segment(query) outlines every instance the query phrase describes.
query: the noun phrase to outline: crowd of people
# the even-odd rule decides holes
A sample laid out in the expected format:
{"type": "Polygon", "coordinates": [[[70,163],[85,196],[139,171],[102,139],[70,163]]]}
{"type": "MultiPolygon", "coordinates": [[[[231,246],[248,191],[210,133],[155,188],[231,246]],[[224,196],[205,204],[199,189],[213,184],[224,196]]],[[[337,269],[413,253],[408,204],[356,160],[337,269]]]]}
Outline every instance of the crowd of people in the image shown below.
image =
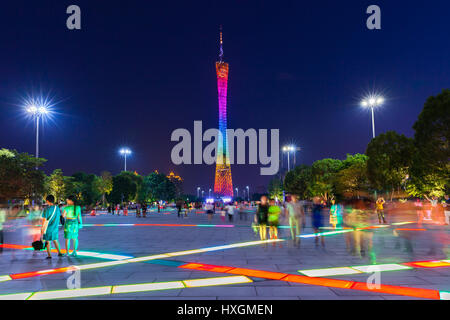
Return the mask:
{"type": "MultiPolygon", "coordinates": [[[[60,258],[69,255],[73,257],[77,257],[78,245],[78,231],[82,229],[83,221],[82,223],[81,207],[76,204],[76,196],[69,196],[66,200],[66,204],[62,205],[56,204],[54,195],[48,195],[45,199],[45,203],[43,206],[35,205],[30,207],[26,206],[23,209],[20,205],[15,205],[10,209],[0,208],[0,244],[4,243],[3,225],[8,218],[15,219],[26,217],[30,225],[28,229],[28,235],[35,250],[46,249],[47,253],[46,259],[52,259],[52,243],[55,248],[60,258]],[[64,254],[61,250],[59,239],[59,226],[63,225],[66,253],[64,254]],[[71,242],[73,246],[72,252],[70,252],[71,242]]],[[[0,252],[2,247],[0,245],[0,252]]]]}

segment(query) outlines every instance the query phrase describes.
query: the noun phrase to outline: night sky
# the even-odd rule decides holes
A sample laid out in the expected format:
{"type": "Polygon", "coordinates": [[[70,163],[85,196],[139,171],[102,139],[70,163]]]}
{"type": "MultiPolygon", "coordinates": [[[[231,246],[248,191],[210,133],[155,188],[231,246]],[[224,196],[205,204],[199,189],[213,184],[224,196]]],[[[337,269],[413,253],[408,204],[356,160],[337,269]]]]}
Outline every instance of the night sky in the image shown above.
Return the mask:
{"type": "MultiPolygon", "coordinates": [[[[145,175],[156,169],[167,174],[172,169],[184,178],[184,192],[194,194],[197,185],[207,190],[213,187],[214,166],[200,165],[175,166],[171,163],[170,152],[175,143],[170,141],[171,132],[177,128],[186,128],[193,133],[193,120],[202,120],[204,128],[217,128],[218,110],[215,64],[218,54],[218,28],[222,23],[224,34],[224,60],[230,64],[228,95],[228,128],[280,128],[280,144],[293,142],[303,149],[297,155],[297,163],[311,164],[315,160],[327,157],[344,158],[347,153],[364,152],[372,134],[370,112],[361,108],[359,102],[366,92],[375,90],[385,95],[387,103],[375,113],[377,135],[390,129],[413,137],[412,127],[427,97],[450,87],[450,1],[427,1],[335,1],[144,1],[16,0],[2,2],[0,9],[1,48],[0,53],[0,146],[34,154],[35,136],[33,122],[25,117],[20,101],[29,94],[42,92],[57,101],[53,121],[47,121],[41,133],[40,155],[48,160],[44,170],[48,173],[59,167],[68,175],[81,171],[99,174],[103,169],[118,174],[124,166],[117,150],[122,146],[128,146],[135,152],[128,162],[128,169],[145,175]],[[372,4],[380,5],[382,13],[382,30],[366,29],[366,8],[372,4]],[[66,9],[71,3],[81,7],[82,29],[73,31],[66,28],[66,9]]],[[[233,165],[233,184],[241,190],[248,184],[252,192],[269,181],[270,177],[258,175],[260,166],[233,165]]]]}

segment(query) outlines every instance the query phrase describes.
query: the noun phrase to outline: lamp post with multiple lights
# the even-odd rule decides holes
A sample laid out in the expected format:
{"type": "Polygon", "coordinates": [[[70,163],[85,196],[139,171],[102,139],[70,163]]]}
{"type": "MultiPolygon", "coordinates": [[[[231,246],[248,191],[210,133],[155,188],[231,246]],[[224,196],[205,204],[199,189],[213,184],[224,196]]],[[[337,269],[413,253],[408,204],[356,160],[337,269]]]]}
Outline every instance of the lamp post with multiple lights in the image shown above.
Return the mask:
{"type": "Polygon", "coordinates": [[[361,104],[363,107],[367,107],[371,109],[372,119],[372,128],[373,138],[375,138],[375,132],[374,113],[374,108],[380,106],[384,103],[384,98],[380,96],[370,96],[362,101],[361,104]]]}
{"type": "Polygon", "coordinates": [[[49,113],[49,112],[48,108],[44,105],[37,106],[37,105],[33,103],[26,107],[26,112],[36,119],[36,147],[35,145],[36,150],[35,157],[38,158],[39,156],[39,125],[40,121],[43,117],[49,113]]]}
{"type": "Polygon", "coordinates": [[[130,149],[128,148],[121,148],[119,152],[123,157],[124,155],[124,171],[127,171],[127,156],[131,154],[132,153],[130,149]]]}
{"type": "Polygon", "coordinates": [[[283,152],[286,153],[287,153],[288,159],[287,157],[288,163],[288,171],[290,171],[290,153],[293,152],[294,154],[294,168],[295,166],[295,155],[296,151],[302,150],[301,149],[301,148],[293,146],[294,145],[290,145],[288,146],[284,146],[282,149],[283,152]]]}

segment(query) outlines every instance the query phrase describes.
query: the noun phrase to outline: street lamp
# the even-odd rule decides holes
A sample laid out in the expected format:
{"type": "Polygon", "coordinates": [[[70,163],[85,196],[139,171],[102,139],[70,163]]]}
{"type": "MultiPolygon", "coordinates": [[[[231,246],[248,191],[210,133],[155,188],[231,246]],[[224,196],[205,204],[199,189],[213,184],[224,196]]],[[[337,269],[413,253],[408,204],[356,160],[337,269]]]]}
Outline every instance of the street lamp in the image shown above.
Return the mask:
{"type": "Polygon", "coordinates": [[[200,195],[199,192],[200,194],[200,189],[202,188],[198,187],[197,188],[197,198],[201,197],[200,196],[200,195]]]}
{"type": "Polygon", "coordinates": [[[380,106],[384,103],[384,98],[380,96],[371,96],[367,98],[366,98],[361,102],[361,106],[370,108],[371,109],[372,119],[372,126],[373,138],[375,138],[375,133],[374,114],[374,108],[380,106]]]}
{"type": "Polygon", "coordinates": [[[240,197],[239,196],[238,189],[237,187],[235,188],[236,192],[236,198],[240,197]]]}
{"type": "Polygon", "coordinates": [[[212,189],[210,187],[209,189],[209,198],[211,198],[211,193],[212,189]]]}
{"type": "MultiPolygon", "coordinates": [[[[290,171],[290,152],[292,152],[296,151],[297,148],[291,145],[287,146],[284,146],[282,149],[282,151],[286,153],[287,151],[287,153],[288,159],[287,157],[288,163],[288,171],[290,171]]],[[[295,154],[294,155],[295,157],[295,154]]]]}
{"type": "Polygon", "coordinates": [[[249,186],[246,186],[247,192],[248,202],[249,200],[249,186]]]}
{"type": "Polygon", "coordinates": [[[26,110],[28,114],[29,114],[36,119],[36,151],[35,155],[37,159],[39,156],[39,125],[41,118],[42,118],[48,114],[49,114],[49,110],[45,104],[36,105],[34,102],[26,106],[26,110]]]}
{"type": "Polygon", "coordinates": [[[204,197],[204,190],[202,190],[202,200],[204,197]]]}
{"type": "Polygon", "coordinates": [[[119,150],[121,151],[119,151],[122,156],[124,156],[124,171],[127,171],[126,160],[127,162],[127,156],[131,154],[132,153],[130,149],[126,147],[121,149],[119,150]]]}

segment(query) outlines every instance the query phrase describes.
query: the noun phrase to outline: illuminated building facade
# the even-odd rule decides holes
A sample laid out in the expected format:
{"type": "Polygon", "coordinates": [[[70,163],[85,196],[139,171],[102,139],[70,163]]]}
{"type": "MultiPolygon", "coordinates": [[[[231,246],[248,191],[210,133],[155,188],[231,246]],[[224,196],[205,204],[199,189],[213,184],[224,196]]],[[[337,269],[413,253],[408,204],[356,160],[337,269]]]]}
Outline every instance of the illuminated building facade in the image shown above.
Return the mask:
{"type": "Polygon", "coordinates": [[[227,133],[226,134],[227,126],[227,90],[229,65],[223,61],[223,50],[222,31],[220,31],[220,46],[219,61],[216,62],[216,68],[218,92],[219,116],[219,130],[222,137],[219,141],[217,151],[215,177],[214,192],[216,196],[223,197],[233,197],[233,191],[231,169],[229,159],[227,133]]]}

